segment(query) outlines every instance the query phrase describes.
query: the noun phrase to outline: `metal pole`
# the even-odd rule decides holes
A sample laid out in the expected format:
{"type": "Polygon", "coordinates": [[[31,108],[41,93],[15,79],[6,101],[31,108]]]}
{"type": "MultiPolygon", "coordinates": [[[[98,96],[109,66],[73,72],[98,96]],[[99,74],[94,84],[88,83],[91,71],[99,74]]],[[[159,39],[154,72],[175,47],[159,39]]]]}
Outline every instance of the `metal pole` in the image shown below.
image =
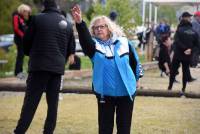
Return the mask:
{"type": "Polygon", "coordinates": [[[156,5],[154,8],[154,23],[156,26],[157,22],[157,13],[158,7],[156,5]]]}
{"type": "Polygon", "coordinates": [[[146,2],[147,1],[143,0],[143,4],[142,13],[142,24],[144,27],[145,23],[145,12],[146,2]]]}
{"type": "Polygon", "coordinates": [[[149,3],[149,27],[150,27],[152,20],[152,3],[149,3]]]}

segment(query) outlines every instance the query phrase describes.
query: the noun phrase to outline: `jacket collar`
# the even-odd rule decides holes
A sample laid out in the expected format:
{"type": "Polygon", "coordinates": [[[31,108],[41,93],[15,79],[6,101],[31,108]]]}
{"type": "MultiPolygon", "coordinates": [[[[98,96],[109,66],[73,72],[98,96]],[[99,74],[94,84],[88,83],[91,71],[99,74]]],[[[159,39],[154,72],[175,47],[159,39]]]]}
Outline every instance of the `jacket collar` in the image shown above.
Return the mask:
{"type": "Polygon", "coordinates": [[[60,13],[59,9],[58,9],[55,7],[48,7],[50,8],[46,8],[41,12],[44,13],[55,12],[60,13]]]}
{"type": "Polygon", "coordinates": [[[187,26],[192,27],[192,23],[188,21],[182,20],[179,25],[178,27],[183,27],[187,26]]]}

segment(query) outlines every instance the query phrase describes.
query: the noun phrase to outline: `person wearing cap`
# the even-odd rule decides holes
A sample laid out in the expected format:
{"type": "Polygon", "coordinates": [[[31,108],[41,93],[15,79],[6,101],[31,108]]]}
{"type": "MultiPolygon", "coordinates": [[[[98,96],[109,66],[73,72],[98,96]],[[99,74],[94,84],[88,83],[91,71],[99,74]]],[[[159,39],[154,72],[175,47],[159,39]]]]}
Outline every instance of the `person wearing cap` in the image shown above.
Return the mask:
{"type": "Polygon", "coordinates": [[[189,69],[190,62],[192,54],[192,49],[198,45],[198,36],[196,32],[192,29],[191,18],[192,15],[190,13],[186,12],[184,12],[181,17],[181,20],[177,28],[174,39],[174,55],[172,59],[172,61],[170,73],[169,83],[168,90],[172,90],[173,83],[175,79],[176,73],[178,69],[180,64],[182,64],[182,74],[183,72],[182,81],[182,94],[184,95],[187,82],[189,81],[189,77],[188,75],[190,70],[189,69]]]}
{"type": "Polygon", "coordinates": [[[46,0],[43,2],[44,6],[44,10],[39,15],[33,16],[29,26],[24,36],[23,41],[24,50],[25,54],[29,55],[29,72],[24,100],[21,112],[21,114],[16,127],[14,131],[15,134],[25,134],[31,123],[43,93],[46,92],[46,98],[48,110],[47,111],[47,116],[45,121],[43,133],[46,134],[53,134],[54,130],[56,126],[57,115],[58,103],[59,91],[61,84],[61,77],[64,73],[65,65],[68,57],[73,62],[73,55],[75,52],[75,44],[73,40],[73,34],[72,27],[68,25],[64,16],[60,12],[57,8],[55,1],[51,0],[46,0]]]}
{"type": "MultiPolygon", "coordinates": [[[[194,13],[194,16],[192,22],[192,27],[194,31],[198,34],[198,38],[200,39],[200,11],[198,11],[194,13]]],[[[200,43],[196,49],[195,47],[192,55],[191,65],[192,67],[196,67],[199,61],[200,46],[200,43]]]]}

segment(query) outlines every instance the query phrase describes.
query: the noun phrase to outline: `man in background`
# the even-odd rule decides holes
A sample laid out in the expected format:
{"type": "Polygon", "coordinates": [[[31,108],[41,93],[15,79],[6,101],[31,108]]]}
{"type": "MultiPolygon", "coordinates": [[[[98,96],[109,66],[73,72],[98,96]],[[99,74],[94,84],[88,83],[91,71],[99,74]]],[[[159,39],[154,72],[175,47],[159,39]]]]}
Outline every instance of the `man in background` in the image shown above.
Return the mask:
{"type": "Polygon", "coordinates": [[[73,60],[73,55],[75,51],[75,47],[73,41],[73,33],[72,29],[67,23],[64,16],[60,13],[54,0],[44,0],[44,10],[39,14],[33,17],[31,21],[30,25],[25,35],[23,40],[24,52],[30,57],[29,64],[29,75],[28,75],[26,91],[24,100],[19,121],[14,131],[15,134],[25,134],[32,121],[38,105],[42,96],[43,92],[46,92],[46,99],[48,108],[47,112],[47,116],[45,121],[43,133],[46,134],[52,134],[56,126],[57,115],[58,103],[59,92],[61,84],[61,76],[64,74],[65,64],[69,56],[69,60],[73,60]]]}
{"type": "Polygon", "coordinates": [[[180,67],[180,63],[182,66],[182,71],[183,75],[182,82],[182,94],[184,95],[187,82],[189,81],[189,69],[192,53],[193,48],[197,46],[198,44],[198,36],[196,32],[192,29],[191,18],[192,15],[190,13],[186,12],[185,11],[182,15],[182,18],[179,25],[178,24],[177,30],[175,34],[174,41],[174,55],[173,57],[171,66],[169,83],[168,90],[172,90],[173,83],[175,79],[175,77],[179,67],[180,67]]]}

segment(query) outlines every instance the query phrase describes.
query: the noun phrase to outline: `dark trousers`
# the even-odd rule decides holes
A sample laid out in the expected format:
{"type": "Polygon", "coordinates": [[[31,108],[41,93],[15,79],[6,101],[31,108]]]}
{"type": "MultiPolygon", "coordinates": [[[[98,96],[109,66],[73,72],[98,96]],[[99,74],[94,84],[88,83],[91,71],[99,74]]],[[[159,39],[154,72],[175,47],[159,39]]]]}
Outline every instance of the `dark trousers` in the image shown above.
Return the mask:
{"type": "Polygon", "coordinates": [[[175,79],[176,73],[177,72],[179,67],[180,67],[180,64],[182,64],[182,75],[183,73],[182,80],[182,91],[185,92],[185,90],[187,82],[191,76],[190,75],[189,64],[190,66],[190,61],[184,60],[173,59],[172,62],[171,68],[170,71],[169,85],[168,89],[172,89],[173,83],[175,79]]]}
{"type": "Polygon", "coordinates": [[[18,73],[23,72],[23,66],[24,54],[23,50],[22,41],[18,39],[19,40],[15,40],[16,45],[17,49],[17,54],[16,59],[15,70],[14,74],[15,72],[15,77],[18,73]]]}
{"type": "Polygon", "coordinates": [[[101,100],[99,96],[97,94],[98,112],[98,118],[99,130],[99,134],[111,134],[113,133],[114,121],[114,115],[116,111],[116,120],[117,130],[117,134],[130,134],[131,123],[132,119],[132,114],[134,102],[134,100],[132,101],[129,96],[121,97],[110,97],[106,96],[105,99],[104,97],[105,103],[101,103],[100,100],[101,100]]]}
{"type": "Polygon", "coordinates": [[[46,92],[46,99],[48,108],[47,113],[47,115],[44,127],[44,134],[53,134],[56,124],[57,116],[58,100],[58,96],[60,87],[61,79],[61,75],[59,74],[55,74],[55,73],[40,71],[42,72],[35,72],[29,73],[29,75],[27,81],[27,87],[23,104],[21,112],[20,118],[17,125],[15,131],[14,129],[15,134],[24,134],[27,130],[31,123],[42,95],[45,90],[46,92]]]}

